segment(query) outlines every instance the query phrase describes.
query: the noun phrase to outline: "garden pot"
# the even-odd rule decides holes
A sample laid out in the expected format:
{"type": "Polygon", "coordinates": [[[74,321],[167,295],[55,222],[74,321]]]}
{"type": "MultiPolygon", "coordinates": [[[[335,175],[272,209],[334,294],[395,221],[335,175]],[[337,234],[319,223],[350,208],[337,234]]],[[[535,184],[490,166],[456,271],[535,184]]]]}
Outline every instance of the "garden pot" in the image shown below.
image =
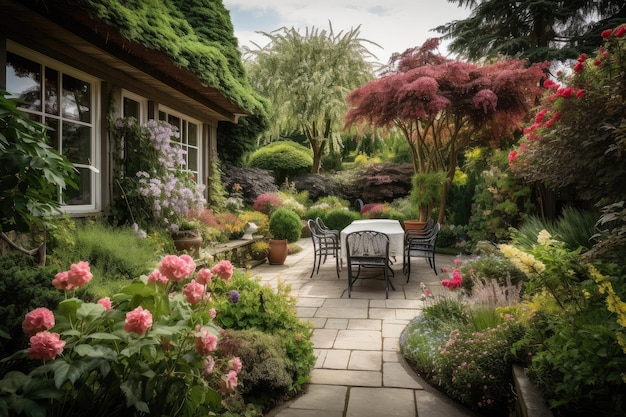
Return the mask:
{"type": "Polygon", "coordinates": [[[419,221],[415,220],[404,220],[403,222],[405,231],[406,230],[419,230],[423,229],[426,223],[426,222],[419,221]]]}
{"type": "Polygon", "coordinates": [[[268,260],[269,264],[274,265],[280,265],[284,264],[288,254],[288,247],[287,240],[278,240],[270,239],[268,243],[269,243],[269,247],[268,260]]]}
{"type": "Polygon", "coordinates": [[[201,236],[195,236],[189,235],[187,236],[172,236],[173,241],[176,249],[179,253],[187,253],[191,256],[196,259],[200,257],[200,249],[203,241],[201,236]]]}

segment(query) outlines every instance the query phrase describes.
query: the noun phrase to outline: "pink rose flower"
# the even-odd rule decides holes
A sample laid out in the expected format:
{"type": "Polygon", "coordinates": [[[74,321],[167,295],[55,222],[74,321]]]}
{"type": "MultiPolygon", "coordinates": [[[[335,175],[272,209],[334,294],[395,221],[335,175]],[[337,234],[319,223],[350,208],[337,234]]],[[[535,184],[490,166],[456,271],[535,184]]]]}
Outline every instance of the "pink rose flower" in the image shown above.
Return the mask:
{"type": "Polygon", "coordinates": [[[163,258],[159,264],[160,273],[169,279],[177,282],[181,282],[192,275],[195,270],[195,264],[192,258],[188,255],[183,255],[179,256],[173,255],[168,255],[163,258]]]}
{"type": "Polygon", "coordinates": [[[93,276],[90,270],[89,263],[85,261],[82,261],[76,264],[72,264],[68,272],[67,281],[71,284],[73,288],[79,288],[83,286],[91,280],[93,276]]]}
{"type": "Polygon", "coordinates": [[[143,335],[152,325],[152,316],[149,310],[145,310],[140,306],[131,311],[126,314],[125,325],[125,331],[128,333],[133,332],[139,335],[143,335]]]}
{"type": "Polygon", "coordinates": [[[210,356],[207,359],[203,360],[204,370],[206,374],[210,374],[212,373],[214,369],[215,363],[214,359],[210,356]]]}
{"type": "Polygon", "coordinates": [[[203,268],[201,269],[200,269],[196,276],[196,278],[197,282],[201,284],[206,285],[210,284],[212,276],[211,270],[207,268],[203,268]]]}
{"type": "Polygon", "coordinates": [[[220,389],[223,394],[231,393],[235,391],[237,386],[238,380],[237,374],[234,370],[230,370],[227,374],[225,380],[223,377],[220,383],[220,389]]]}
{"type": "Polygon", "coordinates": [[[105,311],[110,311],[112,310],[112,306],[111,301],[109,297],[105,297],[98,300],[97,303],[98,304],[102,305],[105,309],[105,311]]]}
{"type": "Polygon", "coordinates": [[[209,332],[208,328],[202,328],[197,334],[196,332],[195,348],[198,354],[202,356],[209,356],[217,347],[217,336],[209,332]]]}
{"type": "Polygon", "coordinates": [[[47,330],[51,329],[55,324],[55,321],[53,312],[46,308],[40,307],[42,308],[37,308],[31,311],[25,315],[25,318],[22,324],[22,328],[27,335],[32,336],[41,331],[47,330]]]}
{"type": "Polygon", "coordinates": [[[204,290],[204,286],[199,283],[194,279],[184,287],[183,291],[182,291],[188,302],[193,305],[198,303],[203,300],[204,290]]]}
{"type": "Polygon", "coordinates": [[[167,284],[168,282],[168,278],[161,273],[158,269],[155,269],[149,274],[147,279],[147,283],[167,284]]]}
{"type": "Polygon", "coordinates": [[[52,285],[56,288],[60,290],[72,290],[73,286],[68,282],[68,273],[69,272],[65,271],[59,273],[55,275],[55,277],[52,281],[52,285]]]}
{"type": "Polygon", "coordinates": [[[57,355],[61,354],[66,343],[65,341],[61,340],[59,334],[50,332],[46,330],[37,333],[30,338],[30,346],[27,351],[31,359],[40,359],[44,361],[53,360],[57,355]]]}
{"type": "Polygon", "coordinates": [[[232,277],[233,271],[233,266],[229,260],[223,260],[214,265],[211,271],[222,279],[228,281],[232,277]]]}
{"type": "Polygon", "coordinates": [[[233,370],[238,374],[242,369],[242,363],[239,357],[234,357],[228,361],[228,369],[233,370]]]}
{"type": "Polygon", "coordinates": [[[214,319],[215,319],[217,315],[217,310],[216,312],[215,308],[211,308],[209,311],[209,313],[213,320],[214,319]]]}

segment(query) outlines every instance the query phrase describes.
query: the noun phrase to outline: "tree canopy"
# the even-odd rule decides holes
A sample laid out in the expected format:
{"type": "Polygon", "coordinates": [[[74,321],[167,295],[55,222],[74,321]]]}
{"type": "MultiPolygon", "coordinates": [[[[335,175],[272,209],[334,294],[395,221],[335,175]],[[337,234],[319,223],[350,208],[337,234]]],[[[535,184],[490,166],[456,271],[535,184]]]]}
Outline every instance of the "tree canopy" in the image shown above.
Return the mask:
{"type": "Polygon", "coordinates": [[[481,65],[445,58],[435,52],[440,42],[436,39],[430,39],[421,47],[405,52],[397,63],[395,72],[372,81],[350,93],[347,97],[350,107],[346,119],[346,126],[367,125],[376,128],[396,128],[402,133],[410,148],[416,173],[445,171],[451,184],[457,165],[457,155],[463,148],[485,144],[498,144],[504,138],[511,138],[541,95],[540,80],[545,77],[546,64],[534,64],[527,68],[525,61],[509,59],[495,62],[489,65],[481,65]]]}
{"type": "Polygon", "coordinates": [[[359,27],[343,32],[335,33],[331,23],[329,29],[306,28],[305,33],[301,34],[297,29],[284,27],[270,33],[262,33],[270,42],[265,46],[246,50],[247,67],[252,85],[272,103],[273,109],[270,116],[271,128],[266,134],[274,139],[297,132],[304,134],[309,142],[313,152],[313,172],[318,174],[322,157],[329,141],[339,138],[343,117],[347,109],[345,97],[348,92],[373,78],[372,64],[366,60],[372,56],[365,44],[370,42],[360,37],[359,27]]]}
{"type": "Polygon", "coordinates": [[[553,61],[563,61],[576,58],[582,52],[591,53],[599,46],[598,38],[601,32],[626,21],[626,3],[622,0],[536,0],[514,1],[490,0],[447,0],[451,3],[456,3],[461,7],[471,7],[471,14],[469,18],[451,22],[436,28],[437,32],[444,34],[444,39],[451,39],[448,49],[465,57],[470,60],[475,60],[502,55],[524,58],[532,62],[553,61]]]}

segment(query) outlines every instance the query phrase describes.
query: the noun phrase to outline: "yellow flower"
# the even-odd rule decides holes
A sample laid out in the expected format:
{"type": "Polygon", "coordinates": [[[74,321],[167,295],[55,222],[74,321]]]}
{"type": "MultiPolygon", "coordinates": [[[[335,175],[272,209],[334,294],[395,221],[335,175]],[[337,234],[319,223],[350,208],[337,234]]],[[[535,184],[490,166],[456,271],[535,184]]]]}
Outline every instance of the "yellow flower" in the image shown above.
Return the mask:
{"type": "Polygon", "coordinates": [[[552,235],[546,230],[544,229],[539,232],[538,236],[537,241],[540,245],[546,245],[550,243],[552,235]]]}

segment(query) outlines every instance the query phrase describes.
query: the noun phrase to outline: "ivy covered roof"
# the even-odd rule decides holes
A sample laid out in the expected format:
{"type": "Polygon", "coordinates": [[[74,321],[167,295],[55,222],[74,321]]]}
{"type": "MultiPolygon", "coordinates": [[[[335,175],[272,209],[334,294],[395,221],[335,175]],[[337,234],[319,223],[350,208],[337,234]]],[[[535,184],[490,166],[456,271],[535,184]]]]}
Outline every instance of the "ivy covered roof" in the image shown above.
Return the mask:
{"type": "Polygon", "coordinates": [[[246,78],[229,12],[220,0],[163,0],[159,1],[137,0],[59,0],[52,2],[33,1],[34,6],[51,16],[64,20],[63,26],[76,32],[78,30],[68,25],[70,19],[80,23],[86,35],[121,49],[126,53],[147,62],[156,70],[192,88],[199,82],[210,90],[200,92],[206,95],[211,94],[210,89],[216,89],[214,96],[221,106],[234,113],[244,113],[262,117],[266,116],[267,101],[254,91],[246,78]],[[191,73],[198,80],[189,80],[191,73]]]}

